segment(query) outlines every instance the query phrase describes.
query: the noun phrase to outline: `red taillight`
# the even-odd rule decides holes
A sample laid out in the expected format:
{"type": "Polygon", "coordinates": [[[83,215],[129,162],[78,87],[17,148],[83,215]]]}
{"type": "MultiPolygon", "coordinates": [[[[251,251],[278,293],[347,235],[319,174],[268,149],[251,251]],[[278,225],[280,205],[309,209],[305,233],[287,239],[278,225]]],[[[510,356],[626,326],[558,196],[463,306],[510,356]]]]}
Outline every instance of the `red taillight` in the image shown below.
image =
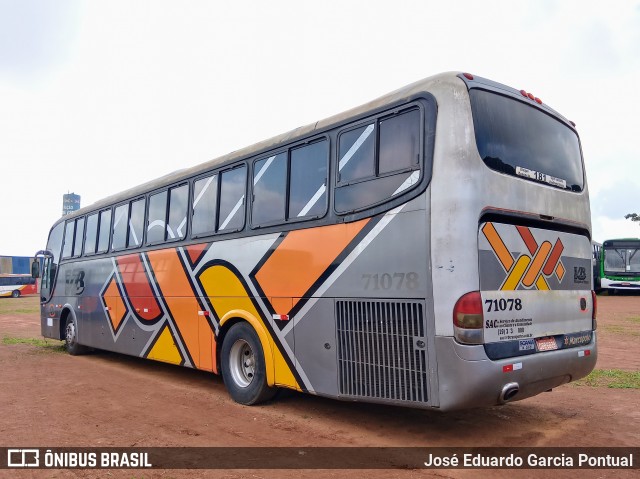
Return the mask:
{"type": "Polygon", "coordinates": [[[597,327],[597,319],[596,321],[597,313],[597,297],[596,293],[593,289],[591,292],[592,296],[592,304],[593,302],[592,309],[592,315],[593,329],[594,331],[597,327]]]}
{"type": "Polygon", "coordinates": [[[469,80],[473,80],[474,78],[472,74],[468,73],[463,73],[463,76],[469,80]]]}
{"type": "Polygon", "coordinates": [[[457,327],[467,329],[479,329],[483,328],[483,319],[482,302],[480,292],[477,291],[466,294],[459,298],[454,308],[453,315],[453,322],[457,327]]]}
{"type": "Polygon", "coordinates": [[[482,297],[478,291],[467,293],[459,298],[454,307],[453,312],[454,336],[458,342],[468,344],[482,344],[484,340],[482,297]]]}

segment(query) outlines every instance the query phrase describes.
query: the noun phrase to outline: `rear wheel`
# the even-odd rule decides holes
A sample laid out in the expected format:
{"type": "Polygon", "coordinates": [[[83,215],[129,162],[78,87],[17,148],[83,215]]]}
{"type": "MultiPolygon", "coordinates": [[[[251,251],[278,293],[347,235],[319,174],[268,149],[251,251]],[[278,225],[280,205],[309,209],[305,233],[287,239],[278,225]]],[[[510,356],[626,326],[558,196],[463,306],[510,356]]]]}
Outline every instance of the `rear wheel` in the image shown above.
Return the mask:
{"type": "Polygon", "coordinates": [[[20,297],[20,292],[19,290],[15,290],[13,291],[11,296],[14,298],[16,298],[20,297]]]}
{"type": "Polygon", "coordinates": [[[87,352],[88,348],[79,344],[78,341],[78,334],[77,323],[73,315],[69,314],[66,319],[65,334],[65,348],[68,353],[72,355],[79,355],[87,352]]]}
{"type": "Polygon", "coordinates": [[[249,324],[242,322],[231,327],[224,340],[221,352],[221,366],[223,379],[230,395],[236,402],[247,405],[253,405],[271,399],[278,392],[276,388],[269,387],[267,383],[264,353],[259,339],[256,333],[249,324]]]}

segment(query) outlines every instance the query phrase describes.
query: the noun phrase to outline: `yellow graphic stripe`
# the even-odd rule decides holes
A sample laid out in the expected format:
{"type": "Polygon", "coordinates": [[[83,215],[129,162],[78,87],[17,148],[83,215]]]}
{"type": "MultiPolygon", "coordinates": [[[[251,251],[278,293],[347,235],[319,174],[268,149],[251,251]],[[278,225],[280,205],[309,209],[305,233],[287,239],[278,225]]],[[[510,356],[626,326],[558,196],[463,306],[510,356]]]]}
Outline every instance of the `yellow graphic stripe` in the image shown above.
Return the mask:
{"type": "Polygon", "coordinates": [[[550,288],[547,282],[544,277],[541,274],[536,281],[536,285],[538,290],[550,290],[550,288]]]}
{"type": "Polygon", "coordinates": [[[513,268],[514,261],[512,256],[499,235],[492,223],[487,223],[483,226],[482,231],[497,256],[505,271],[509,271],[513,268]]]}
{"type": "Polygon", "coordinates": [[[531,261],[531,258],[525,255],[521,255],[518,259],[515,265],[511,270],[505,281],[500,289],[503,290],[515,290],[519,284],[527,269],[531,261]]]}
{"type": "Polygon", "coordinates": [[[165,325],[155,344],[147,356],[147,358],[174,364],[182,364],[182,357],[175,343],[168,326],[165,325]]]}
{"type": "Polygon", "coordinates": [[[534,283],[540,274],[548,256],[552,248],[551,242],[546,241],[541,244],[536,253],[527,272],[523,278],[522,282],[525,287],[531,287],[534,283]]]}
{"type": "Polygon", "coordinates": [[[236,274],[224,265],[214,265],[209,267],[200,274],[199,279],[220,321],[221,326],[230,319],[241,317],[248,321],[253,327],[260,339],[265,357],[267,380],[268,384],[288,387],[300,390],[301,389],[283,355],[275,344],[264,323],[261,315],[255,307],[245,287],[236,274]]]}

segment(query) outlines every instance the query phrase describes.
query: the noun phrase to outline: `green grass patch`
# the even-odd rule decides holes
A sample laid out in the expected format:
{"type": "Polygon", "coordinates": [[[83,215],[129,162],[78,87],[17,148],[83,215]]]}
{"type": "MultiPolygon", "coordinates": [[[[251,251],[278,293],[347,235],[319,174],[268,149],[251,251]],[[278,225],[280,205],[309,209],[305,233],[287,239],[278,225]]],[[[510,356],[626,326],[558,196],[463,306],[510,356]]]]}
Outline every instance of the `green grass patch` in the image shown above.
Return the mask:
{"type": "Polygon", "coordinates": [[[64,342],[62,341],[41,339],[39,338],[29,338],[7,337],[2,337],[2,344],[7,345],[11,345],[24,344],[31,345],[37,347],[39,351],[46,352],[65,352],[64,342]]]}
{"type": "Polygon", "coordinates": [[[35,296],[28,296],[30,297],[18,298],[0,298],[0,314],[31,314],[40,316],[40,308],[39,297],[35,296]]]}
{"type": "Polygon", "coordinates": [[[631,336],[640,336],[640,330],[630,325],[629,326],[617,324],[618,325],[602,325],[598,324],[598,329],[606,333],[619,334],[631,336]]]}
{"type": "Polygon", "coordinates": [[[640,371],[627,371],[615,369],[611,370],[604,370],[596,369],[586,377],[574,383],[577,386],[602,387],[621,389],[640,389],[640,371]]]}

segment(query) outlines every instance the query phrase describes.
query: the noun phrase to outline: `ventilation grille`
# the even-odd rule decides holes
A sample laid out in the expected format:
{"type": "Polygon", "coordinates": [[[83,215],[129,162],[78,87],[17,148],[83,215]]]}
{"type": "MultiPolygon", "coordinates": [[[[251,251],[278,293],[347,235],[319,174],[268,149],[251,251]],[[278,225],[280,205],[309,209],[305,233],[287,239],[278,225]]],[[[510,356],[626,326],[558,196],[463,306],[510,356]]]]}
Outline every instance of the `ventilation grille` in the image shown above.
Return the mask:
{"type": "Polygon", "coordinates": [[[426,341],[424,332],[423,303],[411,302],[337,301],[337,319],[339,382],[340,394],[348,396],[419,402],[427,402],[427,382],[426,341]]]}

